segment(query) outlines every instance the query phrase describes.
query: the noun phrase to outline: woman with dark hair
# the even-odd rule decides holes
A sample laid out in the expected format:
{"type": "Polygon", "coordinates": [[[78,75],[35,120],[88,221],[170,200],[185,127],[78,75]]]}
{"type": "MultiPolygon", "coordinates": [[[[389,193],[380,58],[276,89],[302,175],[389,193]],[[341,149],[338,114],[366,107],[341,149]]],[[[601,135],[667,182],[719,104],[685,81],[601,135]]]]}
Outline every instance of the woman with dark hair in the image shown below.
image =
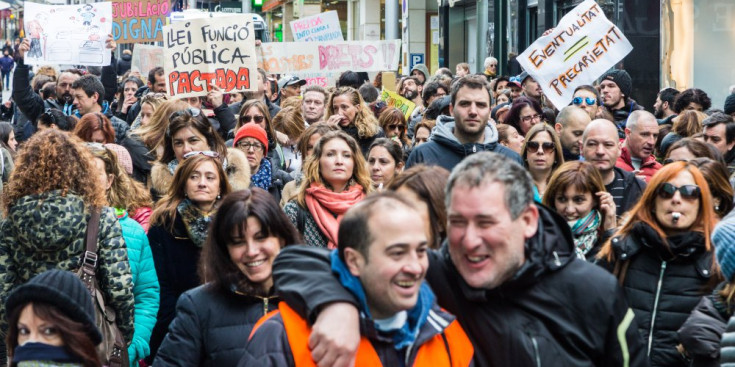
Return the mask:
{"type": "Polygon", "coordinates": [[[196,270],[202,248],[207,237],[209,225],[222,197],[231,191],[219,154],[212,151],[193,151],[188,153],[183,161],[177,168],[172,182],[165,196],[158,202],[151,218],[151,226],[148,236],[160,285],[160,305],[156,324],[152,332],[150,343],[151,353],[147,360],[152,361],[160,344],[163,339],[174,316],[176,301],[182,293],[201,284],[196,270]]]}
{"type": "Polygon", "coordinates": [[[10,367],[25,366],[67,366],[98,367],[102,364],[95,348],[103,339],[95,323],[95,306],[87,288],[77,275],[67,271],[52,269],[37,275],[11,293],[5,302],[5,306],[8,311],[8,325],[6,343],[10,367]]]}
{"type": "Polygon", "coordinates": [[[375,138],[386,137],[378,122],[365,104],[357,90],[349,87],[341,87],[331,94],[328,100],[327,107],[326,122],[338,126],[345,132],[358,142],[363,158],[367,155],[368,150],[375,138]]]}
{"type": "Polygon", "coordinates": [[[367,162],[370,173],[373,186],[376,190],[381,190],[391,182],[394,177],[402,171],[404,166],[403,151],[401,145],[396,141],[386,138],[379,138],[374,141],[369,150],[367,162]]]}
{"type": "MultiPolygon", "coordinates": [[[[55,129],[36,132],[20,149],[16,158],[17,167],[3,193],[3,205],[6,217],[0,229],[0,277],[5,280],[0,283],[0,294],[5,295],[34,276],[52,268],[73,271],[77,270],[85,252],[84,244],[88,224],[94,209],[100,210],[97,259],[97,281],[106,304],[115,310],[116,322],[126,342],[132,341],[134,328],[133,323],[134,302],[131,272],[119,223],[113,209],[108,207],[104,189],[96,176],[97,172],[91,153],[77,137],[55,129]]],[[[0,330],[7,330],[5,323],[7,315],[4,307],[0,312],[2,323],[0,330]]]]}
{"type": "Polygon", "coordinates": [[[143,82],[139,78],[130,76],[119,85],[118,92],[118,97],[115,101],[113,106],[111,106],[115,112],[115,116],[123,120],[127,120],[127,116],[131,106],[139,100],[135,95],[139,88],[143,86],[143,82]]]}
{"type": "Polygon", "coordinates": [[[684,138],[673,143],[669,148],[666,157],[662,163],[667,164],[679,161],[688,161],[700,157],[707,158],[718,161],[723,161],[717,150],[712,146],[694,138],[684,138]]]}
{"type": "Polygon", "coordinates": [[[526,137],[526,140],[530,140],[527,134],[533,125],[543,122],[544,116],[543,111],[539,103],[532,99],[525,97],[519,97],[514,99],[511,107],[509,111],[505,116],[504,123],[512,126],[522,135],[526,137]]]}
{"type": "Polygon", "coordinates": [[[733,197],[734,197],[733,188],[729,183],[727,167],[721,162],[705,157],[691,159],[689,163],[699,168],[705,179],[711,191],[714,210],[718,220],[723,218],[734,208],[733,197]]]}
{"type": "Polygon", "coordinates": [[[103,144],[108,144],[115,143],[115,132],[109,119],[103,114],[98,112],[84,114],[74,128],[73,134],[86,142],[91,142],[103,144]]]}
{"type": "Polygon", "coordinates": [[[283,152],[278,138],[279,134],[275,129],[267,106],[261,100],[253,99],[245,102],[240,109],[238,120],[233,131],[232,137],[234,138],[234,134],[244,125],[250,123],[255,123],[265,130],[267,134],[268,144],[270,148],[268,156],[273,167],[277,167],[283,170],[285,161],[283,152]]]}
{"type": "Polygon", "coordinates": [[[69,132],[73,131],[78,122],[78,118],[74,116],[66,116],[61,110],[50,108],[40,115],[37,120],[37,127],[39,131],[51,128],[55,128],[69,132]]]}
{"type": "Polygon", "coordinates": [[[269,311],[277,309],[279,299],[273,290],[272,262],[284,246],[300,243],[301,239],[298,233],[271,195],[258,187],[231,193],[224,198],[212,221],[211,230],[203,249],[199,269],[200,278],[207,283],[182,294],[177,303],[176,316],[154,362],[154,366],[195,366],[200,365],[223,366],[235,366],[244,354],[246,343],[242,341],[251,333],[256,322],[269,311]]]}
{"type": "Polygon", "coordinates": [[[345,212],[353,205],[360,201],[373,190],[367,166],[356,141],[342,130],[328,133],[321,137],[314,148],[313,154],[307,158],[304,168],[304,177],[299,188],[297,198],[286,203],[284,210],[291,221],[304,237],[304,243],[310,246],[336,248],[339,223],[345,212]]]}
{"type": "Polygon", "coordinates": [[[542,203],[547,206],[556,210],[558,214],[565,218],[571,229],[578,257],[589,261],[593,260],[604,243],[611,236],[617,225],[616,208],[612,195],[606,191],[599,172],[592,163],[581,161],[571,161],[563,164],[555,171],[550,180],[542,203]]]}
{"type": "Polygon", "coordinates": [[[231,187],[238,190],[248,188],[250,184],[250,171],[246,156],[240,150],[232,148],[226,148],[222,139],[211,124],[202,114],[201,110],[189,108],[174,113],[169,117],[170,123],[165,132],[165,137],[163,141],[163,151],[158,160],[151,168],[151,191],[154,199],[159,198],[168,191],[177,167],[185,158],[186,154],[195,151],[212,151],[216,153],[225,166],[226,177],[231,187]]]}
{"type": "Polygon", "coordinates": [[[550,126],[542,123],[534,126],[528,131],[525,141],[521,150],[521,155],[524,161],[524,165],[528,170],[532,177],[534,182],[534,199],[537,203],[542,201],[549,179],[557,168],[564,162],[561,144],[555,130],[550,126]]]}
{"type": "Polygon", "coordinates": [[[450,172],[439,166],[416,165],[398,175],[390,182],[388,189],[394,191],[408,200],[414,203],[423,215],[424,222],[427,226],[427,232],[431,234],[430,247],[436,249],[440,247],[446,235],[447,214],[444,197],[444,191],[450,172]]]}
{"type": "Polygon", "coordinates": [[[392,139],[401,144],[401,148],[405,151],[410,151],[411,145],[406,133],[406,120],[402,111],[396,108],[391,107],[385,109],[380,115],[378,119],[379,124],[385,134],[386,138],[392,139]]]}
{"type": "Polygon", "coordinates": [[[604,245],[598,256],[618,279],[623,288],[628,303],[635,315],[640,333],[646,342],[650,362],[653,367],[689,366],[689,362],[676,348],[678,343],[676,332],[696,306],[702,296],[709,294],[721,278],[710,237],[717,220],[708,184],[698,167],[686,162],[675,162],[664,166],[652,177],[639,201],[628,213],[628,217],[612,239],[604,245]]]}

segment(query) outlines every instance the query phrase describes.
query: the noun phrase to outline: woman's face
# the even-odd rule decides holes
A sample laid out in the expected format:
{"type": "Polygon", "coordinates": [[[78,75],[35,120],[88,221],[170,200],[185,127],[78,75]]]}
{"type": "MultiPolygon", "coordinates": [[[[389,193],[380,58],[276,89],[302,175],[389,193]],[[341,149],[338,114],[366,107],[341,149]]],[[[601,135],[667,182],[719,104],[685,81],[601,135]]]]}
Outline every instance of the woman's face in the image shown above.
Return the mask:
{"type": "Polygon", "coordinates": [[[687,147],[681,147],[670,151],[667,158],[675,162],[678,161],[689,161],[693,159],[697,158],[687,147]]]}
{"type": "Polygon", "coordinates": [[[265,117],[257,106],[253,106],[248,109],[244,115],[240,117],[244,124],[251,123],[255,123],[257,124],[266,131],[268,131],[267,129],[265,117]]]}
{"type": "Polygon", "coordinates": [[[210,150],[206,138],[196,129],[190,127],[186,127],[177,131],[172,138],[172,144],[174,153],[176,158],[179,162],[183,162],[183,156],[188,153],[194,151],[205,151],[210,150]]]}
{"type": "Polygon", "coordinates": [[[345,94],[334,97],[332,103],[333,110],[335,115],[339,115],[343,117],[339,124],[341,126],[347,126],[353,123],[356,115],[358,111],[357,107],[350,101],[349,95],[345,94]]]}
{"type": "Polygon", "coordinates": [[[543,131],[538,133],[527,143],[526,158],[530,171],[539,171],[550,170],[553,166],[555,158],[555,149],[546,150],[550,143],[553,148],[553,142],[548,132],[543,131]],[[538,144],[538,149],[533,148],[531,142],[538,144]]]}
{"type": "MultiPolygon", "coordinates": [[[[686,231],[690,229],[695,222],[699,213],[700,199],[698,195],[696,198],[686,198],[682,196],[681,192],[677,190],[670,199],[662,195],[660,191],[656,194],[655,203],[655,216],[657,221],[665,231],[676,232],[686,231]],[[673,219],[678,215],[678,220],[673,219]]],[[[693,177],[690,172],[683,170],[677,176],[666,182],[677,188],[687,185],[696,185],[693,177]]],[[[659,186],[658,190],[662,190],[659,186]]]]}
{"type": "Polygon", "coordinates": [[[257,139],[250,137],[245,137],[238,141],[237,148],[244,152],[248,161],[249,166],[252,174],[258,173],[257,172],[264,156],[264,146],[257,139]]]}
{"type": "Polygon", "coordinates": [[[129,82],[124,85],[123,96],[124,96],[123,100],[133,97],[138,88],[137,84],[134,82],[129,82]]]}
{"type": "Polygon", "coordinates": [[[33,309],[33,304],[27,304],[22,310],[17,324],[18,332],[18,345],[23,345],[29,342],[41,343],[53,346],[64,346],[64,342],[59,331],[56,326],[37,316],[33,309]]]}
{"type": "MultiPolygon", "coordinates": [[[[315,133],[310,137],[308,142],[307,143],[307,148],[306,153],[307,157],[312,155],[314,148],[318,141],[321,137],[321,134],[317,133],[315,133]]],[[[305,156],[304,159],[306,158],[305,156]]]]}
{"type": "Polygon", "coordinates": [[[283,240],[275,236],[267,236],[262,229],[260,221],[251,215],[247,220],[247,226],[244,237],[237,237],[238,233],[233,233],[233,237],[235,242],[228,245],[228,250],[231,260],[248,279],[251,283],[260,284],[266,292],[273,286],[272,273],[272,265],[275,258],[280,251],[281,247],[285,244],[283,240]]]}
{"type": "Polygon", "coordinates": [[[105,163],[102,159],[95,157],[94,161],[97,173],[97,178],[99,183],[108,191],[111,186],[114,178],[112,174],[106,174],[105,163]]]}
{"type": "Polygon", "coordinates": [[[15,140],[15,135],[14,131],[11,130],[9,134],[8,141],[8,145],[14,152],[16,149],[18,144],[16,138],[15,140]]]}
{"type": "Polygon", "coordinates": [[[399,173],[402,169],[403,164],[401,163],[397,165],[396,162],[386,148],[382,146],[375,146],[370,151],[368,155],[368,166],[373,184],[376,188],[386,185],[394,177],[396,173],[399,173]]]}
{"type": "Polygon", "coordinates": [[[529,106],[524,106],[521,110],[519,117],[519,126],[521,129],[520,133],[524,135],[529,131],[532,126],[536,124],[541,122],[541,117],[534,109],[529,106]]]}
{"type": "Polygon", "coordinates": [[[340,138],[335,138],[328,141],[323,147],[319,162],[319,169],[322,177],[331,187],[336,192],[342,192],[346,187],[353,175],[354,161],[353,153],[347,143],[340,138]]]}
{"type": "Polygon", "coordinates": [[[101,129],[97,129],[95,130],[94,130],[90,138],[90,142],[104,144],[106,143],[105,137],[103,132],[101,129]]]}
{"type": "Polygon", "coordinates": [[[592,193],[588,191],[582,191],[573,186],[569,186],[563,191],[559,191],[554,199],[554,204],[556,211],[568,221],[575,221],[587,216],[595,206],[592,193]]]}
{"type": "Polygon", "coordinates": [[[507,128],[508,134],[508,141],[505,143],[501,143],[516,152],[521,154],[523,145],[525,138],[521,135],[518,132],[514,127],[510,126],[507,128]]]}
{"type": "Polygon", "coordinates": [[[204,209],[211,208],[220,193],[220,178],[217,168],[212,160],[207,160],[199,164],[191,173],[186,182],[185,192],[187,197],[196,205],[204,209]]]}
{"type": "Polygon", "coordinates": [[[141,110],[140,114],[141,118],[141,126],[146,126],[150,120],[151,117],[154,112],[154,108],[151,104],[147,103],[143,103],[141,106],[141,110]]]}

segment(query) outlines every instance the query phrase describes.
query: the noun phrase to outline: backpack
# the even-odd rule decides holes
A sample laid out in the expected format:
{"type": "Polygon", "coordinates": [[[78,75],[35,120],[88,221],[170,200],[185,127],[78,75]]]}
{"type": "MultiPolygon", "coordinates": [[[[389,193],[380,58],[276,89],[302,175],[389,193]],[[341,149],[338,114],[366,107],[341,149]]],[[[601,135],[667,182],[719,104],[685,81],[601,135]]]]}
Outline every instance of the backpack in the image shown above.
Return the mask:
{"type": "Polygon", "coordinates": [[[103,366],[116,367],[127,367],[129,362],[127,346],[115,321],[115,310],[106,305],[96,277],[98,237],[101,212],[101,208],[91,208],[91,216],[87,227],[85,241],[85,252],[82,258],[80,269],[76,273],[90,292],[95,308],[95,322],[97,327],[102,335],[102,342],[97,347],[97,351],[103,366]]]}

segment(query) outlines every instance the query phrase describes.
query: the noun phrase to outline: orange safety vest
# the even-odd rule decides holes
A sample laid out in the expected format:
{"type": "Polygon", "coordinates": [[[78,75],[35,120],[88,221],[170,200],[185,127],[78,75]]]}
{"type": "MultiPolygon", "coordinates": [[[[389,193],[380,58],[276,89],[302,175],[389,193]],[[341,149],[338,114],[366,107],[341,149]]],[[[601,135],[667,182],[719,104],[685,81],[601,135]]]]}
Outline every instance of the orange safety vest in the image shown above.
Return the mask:
{"type": "MultiPolygon", "coordinates": [[[[446,328],[443,333],[446,338],[446,344],[441,334],[437,334],[419,347],[413,366],[421,367],[425,366],[440,367],[465,367],[470,365],[474,353],[474,349],[469,339],[456,320],[446,328]]],[[[279,311],[282,317],[288,340],[296,367],[316,367],[308,347],[308,341],[311,331],[306,321],[284,302],[279,302],[279,310],[272,311],[261,318],[255,325],[251,333],[250,339],[261,325],[279,311]]],[[[368,339],[363,336],[360,341],[355,361],[355,367],[369,367],[382,366],[379,356],[368,339]]]]}

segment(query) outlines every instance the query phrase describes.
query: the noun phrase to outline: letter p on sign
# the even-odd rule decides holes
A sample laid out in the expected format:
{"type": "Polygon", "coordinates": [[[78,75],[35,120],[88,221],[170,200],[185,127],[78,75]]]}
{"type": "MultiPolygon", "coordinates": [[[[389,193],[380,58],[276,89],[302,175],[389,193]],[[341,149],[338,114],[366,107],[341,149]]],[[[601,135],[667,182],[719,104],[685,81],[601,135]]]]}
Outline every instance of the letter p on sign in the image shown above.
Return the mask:
{"type": "Polygon", "coordinates": [[[411,53],[410,56],[410,69],[412,69],[418,64],[423,64],[424,62],[424,54],[422,53],[411,53]]]}

